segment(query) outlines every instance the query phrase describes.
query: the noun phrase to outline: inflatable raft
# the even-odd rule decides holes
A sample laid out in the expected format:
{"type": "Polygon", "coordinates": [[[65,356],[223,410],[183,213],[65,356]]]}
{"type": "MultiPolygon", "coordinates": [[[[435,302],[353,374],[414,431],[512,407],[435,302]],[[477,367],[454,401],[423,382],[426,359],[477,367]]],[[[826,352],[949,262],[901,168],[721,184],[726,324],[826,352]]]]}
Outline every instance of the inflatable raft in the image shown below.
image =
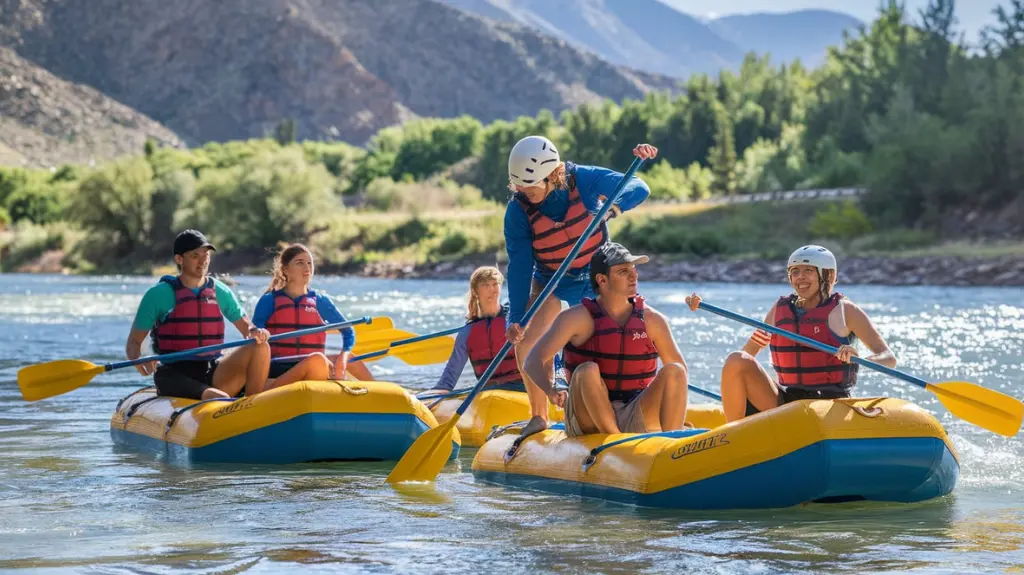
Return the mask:
{"type": "Polygon", "coordinates": [[[703,428],[645,434],[591,435],[568,440],[563,430],[549,429],[516,444],[517,434],[499,435],[487,441],[473,460],[474,477],[497,484],[659,508],[707,509],[778,508],[810,502],[878,501],[917,502],[951,493],[960,473],[957,453],[939,422],[924,409],[894,398],[864,399],[799,401],[729,424],[709,426],[708,422],[724,422],[720,408],[696,406],[688,420],[703,428]]]}
{"type": "MultiPolygon", "coordinates": [[[[393,383],[360,381],[304,381],[268,391],[252,397],[200,401],[157,396],[153,387],[140,390],[120,400],[110,421],[111,436],[116,444],[157,453],[178,464],[213,462],[280,464],[332,460],[398,460],[421,434],[437,425],[436,419],[421,402],[393,383]]],[[[458,455],[460,440],[456,432],[452,458],[458,455]]]]}
{"type": "MultiPolygon", "coordinates": [[[[497,427],[504,427],[530,418],[531,414],[529,399],[521,383],[513,386],[486,388],[479,393],[456,424],[464,446],[469,447],[478,447],[483,445],[488,435],[497,427]]],[[[466,394],[448,396],[438,400],[425,399],[437,421],[442,424],[449,420],[465,399],[466,394]]],[[[563,410],[549,402],[549,421],[563,421],[563,410]]]]}

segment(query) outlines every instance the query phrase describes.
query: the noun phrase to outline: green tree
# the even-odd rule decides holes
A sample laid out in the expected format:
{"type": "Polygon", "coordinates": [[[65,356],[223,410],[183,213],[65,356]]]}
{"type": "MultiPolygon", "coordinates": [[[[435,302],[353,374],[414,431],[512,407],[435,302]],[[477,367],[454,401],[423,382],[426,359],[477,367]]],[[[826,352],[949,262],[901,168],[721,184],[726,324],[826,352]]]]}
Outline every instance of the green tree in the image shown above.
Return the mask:
{"type": "Polygon", "coordinates": [[[709,162],[714,178],[712,188],[713,193],[724,195],[732,195],[736,189],[736,179],[737,157],[733,137],[733,128],[727,112],[722,104],[716,104],[715,108],[716,128],[713,146],[709,154],[709,162]]]}

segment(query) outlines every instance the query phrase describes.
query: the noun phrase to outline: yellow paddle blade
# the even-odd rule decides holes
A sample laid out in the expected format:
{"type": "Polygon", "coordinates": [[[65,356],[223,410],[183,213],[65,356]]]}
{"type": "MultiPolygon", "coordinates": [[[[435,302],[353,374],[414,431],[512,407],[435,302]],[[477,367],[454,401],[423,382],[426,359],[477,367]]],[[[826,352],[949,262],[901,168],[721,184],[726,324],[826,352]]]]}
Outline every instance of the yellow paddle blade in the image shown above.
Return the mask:
{"type": "Polygon", "coordinates": [[[1015,398],[997,391],[967,382],[945,382],[936,384],[928,384],[927,389],[935,393],[942,404],[954,415],[964,420],[1001,435],[1012,437],[1018,433],[1024,419],[1024,403],[1015,398]]]}
{"type": "Polygon", "coordinates": [[[456,413],[450,420],[439,426],[429,430],[420,436],[406,452],[387,477],[386,483],[396,483],[418,481],[434,481],[439,473],[451,456],[454,428],[460,418],[460,414],[456,413]]]}
{"type": "Polygon", "coordinates": [[[371,323],[367,324],[359,324],[352,326],[356,336],[357,340],[362,337],[370,337],[372,333],[394,328],[393,320],[389,317],[385,316],[371,318],[371,323]]]}
{"type": "Polygon", "coordinates": [[[430,365],[447,362],[454,348],[454,339],[447,337],[436,338],[392,348],[388,354],[398,358],[408,365],[430,365]]]}
{"type": "Polygon", "coordinates": [[[98,374],[104,373],[105,368],[83,360],[59,360],[30,366],[20,369],[17,376],[18,382],[23,398],[27,401],[35,401],[66,393],[85,385],[98,374]]]}
{"type": "Polygon", "coordinates": [[[393,328],[387,328],[380,331],[369,333],[364,336],[357,335],[355,345],[352,351],[354,355],[361,355],[382,350],[389,348],[392,342],[412,338],[418,336],[415,333],[393,328]]]}

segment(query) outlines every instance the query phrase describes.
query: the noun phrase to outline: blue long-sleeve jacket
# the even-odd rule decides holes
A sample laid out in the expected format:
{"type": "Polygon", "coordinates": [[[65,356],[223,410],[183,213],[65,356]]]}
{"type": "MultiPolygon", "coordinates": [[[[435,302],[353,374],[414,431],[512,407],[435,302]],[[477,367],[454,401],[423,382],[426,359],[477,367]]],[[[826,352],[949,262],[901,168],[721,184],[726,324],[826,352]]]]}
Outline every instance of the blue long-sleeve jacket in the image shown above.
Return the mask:
{"type": "MultiPolygon", "coordinates": [[[[504,220],[504,232],[508,258],[507,281],[510,303],[509,323],[519,323],[525,313],[530,294],[533,273],[536,265],[532,245],[533,234],[526,214],[517,200],[513,198],[508,203],[504,220]]],[[[625,174],[601,167],[578,165],[574,166],[566,165],[574,170],[576,185],[584,206],[593,214],[600,210],[599,200],[601,196],[610,197],[625,174]]],[[[628,211],[643,202],[651,194],[648,185],[634,175],[615,204],[623,211],[628,211]]],[[[555,221],[563,221],[568,208],[568,189],[553,190],[537,207],[540,212],[555,221]]],[[[576,275],[589,274],[589,268],[583,268],[576,275]]]]}

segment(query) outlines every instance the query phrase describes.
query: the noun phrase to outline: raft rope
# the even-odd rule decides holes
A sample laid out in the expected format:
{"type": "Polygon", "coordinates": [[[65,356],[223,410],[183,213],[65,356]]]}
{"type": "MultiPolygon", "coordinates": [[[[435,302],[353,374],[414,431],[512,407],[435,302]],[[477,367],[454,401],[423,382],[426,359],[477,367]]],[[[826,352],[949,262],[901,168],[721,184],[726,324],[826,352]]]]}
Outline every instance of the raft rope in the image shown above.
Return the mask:
{"type": "Polygon", "coordinates": [[[174,411],[168,420],[164,433],[165,437],[171,430],[178,417],[186,412],[199,406],[214,402],[234,402],[241,398],[230,398],[218,397],[199,401],[195,403],[174,411]]]}
{"type": "Polygon", "coordinates": [[[134,404],[125,411],[123,422],[122,429],[126,429],[130,419],[138,410],[140,407],[161,398],[157,395],[152,396],[154,397],[147,398],[134,404]]]}
{"type": "Polygon", "coordinates": [[[684,429],[680,430],[653,432],[640,434],[603,444],[592,449],[582,464],[582,470],[584,473],[595,463],[598,456],[607,449],[627,443],[658,437],[673,439],[679,439],[706,433],[709,429],[684,429]]]}
{"type": "Polygon", "coordinates": [[[151,390],[155,391],[157,389],[153,386],[146,386],[148,387],[141,388],[135,391],[121,399],[117,404],[115,408],[115,412],[119,411],[124,402],[136,395],[143,392],[151,390]]]}

